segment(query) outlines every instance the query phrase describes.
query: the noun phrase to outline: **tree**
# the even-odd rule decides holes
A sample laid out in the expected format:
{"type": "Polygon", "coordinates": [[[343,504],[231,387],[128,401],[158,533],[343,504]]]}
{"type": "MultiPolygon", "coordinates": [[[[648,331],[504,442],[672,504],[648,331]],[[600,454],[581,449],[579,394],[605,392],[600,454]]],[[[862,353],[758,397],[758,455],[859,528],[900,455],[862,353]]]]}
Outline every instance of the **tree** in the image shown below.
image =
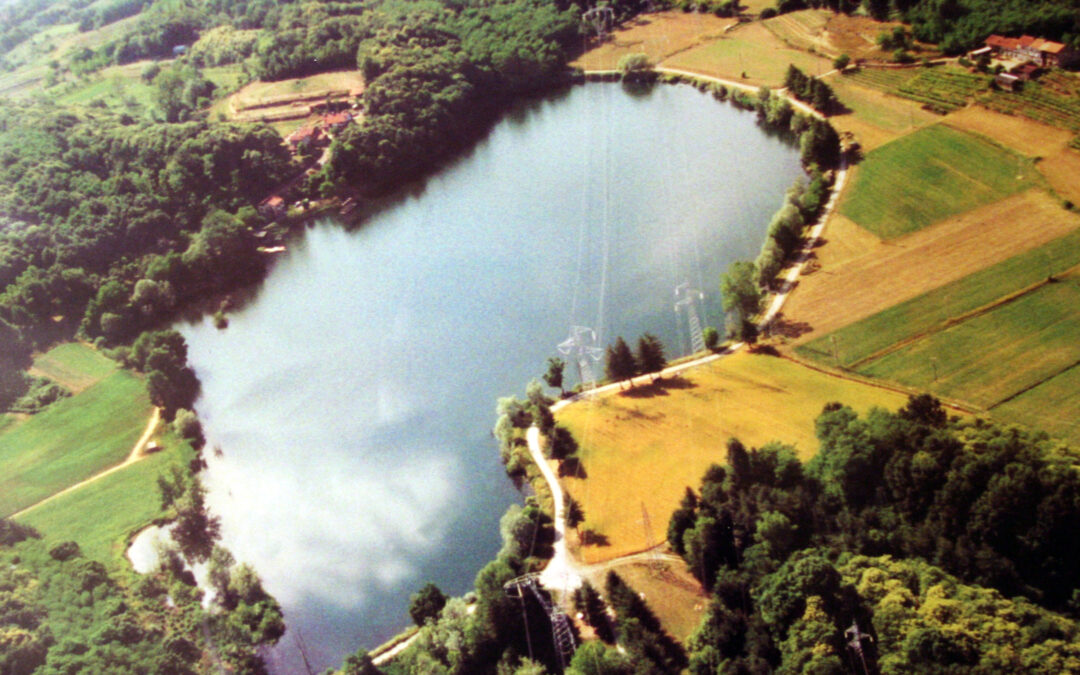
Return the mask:
{"type": "Polygon", "coordinates": [[[719,342],[719,332],[713,326],[708,326],[703,329],[703,336],[706,348],[713,351],[717,346],[719,342]]]}
{"type": "Polygon", "coordinates": [[[410,595],[409,614],[416,625],[422,627],[429,621],[437,619],[440,612],[446,604],[447,598],[435,583],[428,582],[418,592],[410,595]]]}
{"type": "Polygon", "coordinates": [[[663,345],[657,337],[650,333],[646,333],[639,338],[638,346],[637,362],[642,373],[655,373],[663,370],[667,364],[663,345]]]}
{"type": "Polygon", "coordinates": [[[557,357],[550,357],[547,362],[547,370],[543,377],[546,384],[550,387],[559,389],[561,396],[565,393],[563,387],[565,363],[563,360],[557,357]]]}
{"type": "Polygon", "coordinates": [[[845,53],[837,57],[833,62],[833,67],[838,70],[842,71],[849,65],[851,61],[851,57],[845,53]]]}
{"type": "Polygon", "coordinates": [[[637,374],[638,365],[633,354],[624,339],[620,336],[616,338],[615,343],[607,348],[605,357],[605,371],[607,378],[613,381],[620,381],[631,378],[637,374]]]}
{"type": "Polygon", "coordinates": [[[729,265],[727,272],[721,277],[721,286],[722,304],[724,311],[728,313],[727,335],[736,340],[751,341],[757,336],[750,318],[758,312],[762,297],[761,291],[756,282],[756,270],[753,263],[746,261],[736,261],[729,265]]]}

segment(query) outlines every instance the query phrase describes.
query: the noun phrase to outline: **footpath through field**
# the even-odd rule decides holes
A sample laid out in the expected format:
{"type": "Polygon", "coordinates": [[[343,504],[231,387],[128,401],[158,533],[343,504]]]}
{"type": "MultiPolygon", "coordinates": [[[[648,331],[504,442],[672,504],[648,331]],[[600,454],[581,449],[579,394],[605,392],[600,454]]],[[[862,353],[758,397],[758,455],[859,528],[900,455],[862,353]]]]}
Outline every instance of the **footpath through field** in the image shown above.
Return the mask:
{"type": "Polygon", "coordinates": [[[123,462],[68,487],[9,516],[13,519],[23,515],[61,496],[72,492],[89,484],[124,468],[146,457],[144,451],[149,440],[160,421],[160,409],[155,407],[152,414],[142,435],[135,444],[128,456],[123,462]]]}

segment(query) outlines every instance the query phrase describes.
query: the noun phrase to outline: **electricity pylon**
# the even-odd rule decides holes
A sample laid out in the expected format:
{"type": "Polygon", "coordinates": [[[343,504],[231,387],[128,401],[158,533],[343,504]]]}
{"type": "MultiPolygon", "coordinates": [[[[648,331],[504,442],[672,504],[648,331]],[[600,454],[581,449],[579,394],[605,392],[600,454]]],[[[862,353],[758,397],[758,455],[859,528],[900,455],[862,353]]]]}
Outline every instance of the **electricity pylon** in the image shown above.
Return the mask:
{"type": "Polygon", "coordinates": [[[591,28],[595,32],[597,37],[602,39],[605,34],[610,31],[614,24],[615,17],[613,8],[609,6],[599,6],[586,10],[582,15],[582,21],[591,28]]]}
{"type": "MultiPolygon", "coordinates": [[[[554,646],[558,656],[561,670],[565,670],[576,649],[575,639],[567,616],[559,606],[551,602],[549,598],[539,588],[537,574],[528,574],[511,580],[504,584],[504,591],[508,597],[515,597],[523,601],[526,590],[532,593],[546,613],[551,624],[554,646]]],[[[527,616],[525,616],[526,628],[527,632],[527,616]]]]}
{"type": "Polygon", "coordinates": [[[579,380],[584,388],[594,388],[596,379],[590,362],[598,361],[604,352],[597,344],[597,335],[591,328],[580,326],[570,326],[570,337],[558,345],[557,349],[562,355],[570,357],[577,363],[579,376],[579,380]]]}
{"type": "Polygon", "coordinates": [[[704,295],[701,291],[691,288],[687,282],[675,287],[675,310],[677,315],[683,307],[687,310],[691,348],[691,353],[697,353],[705,350],[705,343],[703,335],[703,331],[697,309],[697,304],[704,300],[704,295]]]}

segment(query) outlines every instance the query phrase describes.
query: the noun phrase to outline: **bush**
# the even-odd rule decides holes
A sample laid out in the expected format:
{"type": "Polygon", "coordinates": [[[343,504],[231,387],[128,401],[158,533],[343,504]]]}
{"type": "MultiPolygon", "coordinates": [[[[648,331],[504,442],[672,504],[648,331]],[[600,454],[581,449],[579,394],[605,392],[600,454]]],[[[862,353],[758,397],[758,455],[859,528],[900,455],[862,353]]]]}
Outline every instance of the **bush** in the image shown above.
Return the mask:
{"type": "Polygon", "coordinates": [[[706,348],[710,350],[714,350],[719,342],[719,333],[716,328],[709,326],[704,328],[703,332],[703,336],[706,348]]]}
{"type": "Polygon", "coordinates": [[[74,557],[81,555],[81,550],[78,544],[73,541],[66,541],[56,545],[49,550],[49,555],[54,559],[61,562],[66,561],[74,557]]]}
{"type": "Polygon", "coordinates": [[[182,408],[177,411],[172,424],[173,430],[181,437],[189,441],[197,448],[202,446],[205,440],[201,424],[195,413],[187,409],[182,408]]]}
{"type": "Polygon", "coordinates": [[[838,70],[843,70],[850,64],[851,60],[850,56],[846,54],[842,54],[833,61],[833,67],[838,70]]]}
{"type": "Polygon", "coordinates": [[[774,7],[770,7],[763,10],[760,14],[760,18],[763,20],[767,19],[772,18],[778,15],[778,10],[774,7]]]}

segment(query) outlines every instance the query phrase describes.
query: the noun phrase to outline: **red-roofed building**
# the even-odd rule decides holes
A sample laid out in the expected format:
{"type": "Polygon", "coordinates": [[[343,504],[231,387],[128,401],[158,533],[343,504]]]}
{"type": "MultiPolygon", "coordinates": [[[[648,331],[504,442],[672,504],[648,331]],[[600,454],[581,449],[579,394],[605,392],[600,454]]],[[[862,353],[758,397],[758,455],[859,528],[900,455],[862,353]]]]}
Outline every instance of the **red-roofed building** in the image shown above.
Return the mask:
{"type": "Polygon", "coordinates": [[[319,143],[323,138],[323,132],[320,127],[313,125],[308,125],[298,129],[286,137],[286,141],[294,151],[302,147],[315,143],[319,143]]]}
{"type": "Polygon", "coordinates": [[[995,35],[990,35],[985,42],[986,46],[991,48],[999,58],[1026,61],[1030,61],[1041,67],[1065,67],[1074,64],[1080,54],[1065,44],[1026,35],[1017,38],[995,35]]]}
{"type": "Polygon", "coordinates": [[[352,122],[353,116],[351,112],[347,111],[327,114],[322,117],[322,123],[332,131],[338,132],[352,122]]]}
{"type": "Polygon", "coordinates": [[[265,217],[275,219],[275,220],[285,215],[287,211],[287,207],[283,198],[278,195],[271,195],[263,200],[258,206],[257,211],[265,217]]]}

